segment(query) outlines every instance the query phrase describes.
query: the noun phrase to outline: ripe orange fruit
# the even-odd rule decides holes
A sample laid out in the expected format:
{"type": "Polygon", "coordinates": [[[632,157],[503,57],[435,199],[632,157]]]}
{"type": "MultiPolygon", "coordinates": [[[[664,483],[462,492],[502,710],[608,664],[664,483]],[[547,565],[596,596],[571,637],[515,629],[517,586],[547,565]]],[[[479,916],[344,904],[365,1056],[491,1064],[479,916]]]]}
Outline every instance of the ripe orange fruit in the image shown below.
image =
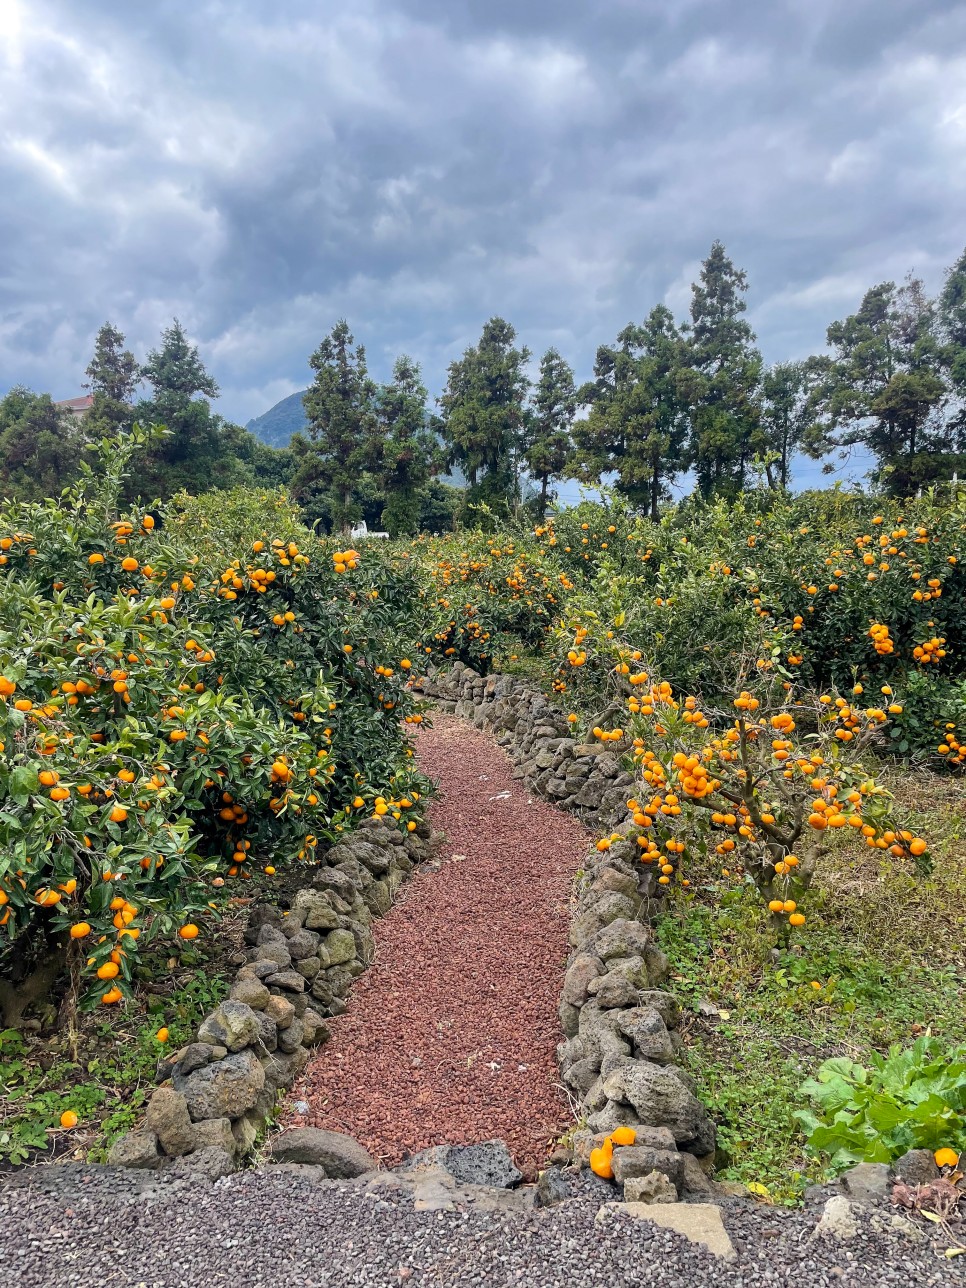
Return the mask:
{"type": "Polygon", "coordinates": [[[39,904],[44,907],[54,907],[61,899],[61,894],[54,890],[42,888],[37,891],[34,897],[39,904]]]}
{"type": "Polygon", "coordinates": [[[112,823],[123,823],[127,816],[127,811],[123,805],[115,805],[111,811],[110,818],[112,823]]]}
{"type": "Polygon", "coordinates": [[[62,1113],[60,1117],[60,1126],[66,1130],[70,1130],[76,1127],[79,1120],[77,1114],[71,1110],[67,1110],[62,1113]]]}
{"type": "Polygon", "coordinates": [[[636,1131],[632,1127],[626,1126],[620,1126],[611,1133],[610,1139],[614,1145],[621,1146],[626,1146],[633,1145],[636,1140],[636,1131]]]}
{"type": "Polygon", "coordinates": [[[101,1000],[102,1004],[111,1005],[115,1004],[121,1000],[123,996],[121,989],[115,986],[101,996],[101,1000]]]}
{"type": "Polygon", "coordinates": [[[156,1038],[160,1043],[167,1043],[169,1036],[169,1031],[167,1027],[162,1027],[157,1031],[156,1038]]]}
{"type": "Polygon", "coordinates": [[[613,1178],[612,1159],[612,1151],[604,1147],[599,1147],[591,1150],[589,1161],[591,1170],[597,1175],[605,1179],[613,1178]]]}
{"type": "Polygon", "coordinates": [[[122,560],[121,566],[124,571],[128,572],[132,572],[137,570],[139,566],[138,560],[129,556],[122,560]]]}
{"type": "Polygon", "coordinates": [[[114,979],[119,973],[119,967],[114,961],[109,961],[102,964],[96,971],[98,978],[105,980],[114,979]]]}
{"type": "Polygon", "coordinates": [[[199,935],[199,927],[193,923],[187,923],[179,929],[178,934],[183,940],[193,940],[199,935]]]}
{"type": "Polygon", "coordinates": [[[92,929],[89,923],[81,921],[71,926],[69,934],[71,939],[80,939],[84,938],[90,934],[92,929]]]}

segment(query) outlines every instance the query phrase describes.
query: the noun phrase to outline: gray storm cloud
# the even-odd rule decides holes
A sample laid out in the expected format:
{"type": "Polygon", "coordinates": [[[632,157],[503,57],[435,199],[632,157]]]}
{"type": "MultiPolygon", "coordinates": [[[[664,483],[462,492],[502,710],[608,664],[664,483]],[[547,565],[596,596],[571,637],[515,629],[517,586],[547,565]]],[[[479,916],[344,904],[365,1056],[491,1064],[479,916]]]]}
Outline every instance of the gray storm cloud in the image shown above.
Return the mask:
{"type": "Polygon", "coordinates": [[[242,422],[308,381],[306,358],[335,319],[346,315],[380,377],[402,349],[422,362],[429,387],[439,390],[448,364],[495,311],[509,318],[533,350],[553,344],[586,376],[596,347],[663,298],[681,314],[696,267],[716,236],[750,275],[750,313],[766,358],[797,357],[821,348],[827,323],[853,309],[869,284],[914,270],[934,289],[966,240],[966,8],[944,2],[793,0],[773,4],[529,1],[358,0],[352,5],[289,0],[283,7],[226,0],[146,6],[28,0],[0,0],[0,389],[23,382],[61,398],[78,391],[97,326],[109,317],[142,354],[175,313],[184,321],[222,387],[221,412],[242,422]]]}

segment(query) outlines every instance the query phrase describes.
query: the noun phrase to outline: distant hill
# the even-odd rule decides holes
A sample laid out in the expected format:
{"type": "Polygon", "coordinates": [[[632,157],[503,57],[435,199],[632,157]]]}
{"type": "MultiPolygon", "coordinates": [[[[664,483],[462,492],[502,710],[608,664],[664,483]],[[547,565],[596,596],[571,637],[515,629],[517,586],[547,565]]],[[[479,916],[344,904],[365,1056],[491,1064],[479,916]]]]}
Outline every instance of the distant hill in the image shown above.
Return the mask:
{"type": "MultiPolygon", "coordinates": [[[[280,401],[260,416],[249,421],[244,427],[263,443],[274,448],[287,448],[293,434],[306,428],[307,420],[302,401],[305,391],[298,391],[280,401]]],[[[460,470],[455,466],[451,473],[441,476],[439,481],[452,486],[465,487],[467,482],[460,470]]]]}
{"type": "Polygon", "coordinates": [[[287,448],[293,434],[305,428],[307,422],[302,401],[305,391],[298,391],[283,399],[260,416],[249,421],[245,428],[266,445],[275,448],[287,448]]]}

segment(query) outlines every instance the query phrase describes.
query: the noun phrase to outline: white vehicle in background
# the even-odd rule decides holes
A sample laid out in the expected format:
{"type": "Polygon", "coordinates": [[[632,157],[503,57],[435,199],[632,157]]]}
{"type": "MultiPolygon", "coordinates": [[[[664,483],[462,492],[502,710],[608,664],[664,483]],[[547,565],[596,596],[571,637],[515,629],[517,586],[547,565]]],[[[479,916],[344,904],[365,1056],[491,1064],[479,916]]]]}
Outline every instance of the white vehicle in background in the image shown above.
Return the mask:
{"type": "Polygon", "coordinates": [[[350,540],[356,540],[373,538],[378,539],[389,539],[390,535],[386,532],[378,531],[369,531],[366,522],[362,521],[359,525],[351,529],[350,534],[350,540]]]}

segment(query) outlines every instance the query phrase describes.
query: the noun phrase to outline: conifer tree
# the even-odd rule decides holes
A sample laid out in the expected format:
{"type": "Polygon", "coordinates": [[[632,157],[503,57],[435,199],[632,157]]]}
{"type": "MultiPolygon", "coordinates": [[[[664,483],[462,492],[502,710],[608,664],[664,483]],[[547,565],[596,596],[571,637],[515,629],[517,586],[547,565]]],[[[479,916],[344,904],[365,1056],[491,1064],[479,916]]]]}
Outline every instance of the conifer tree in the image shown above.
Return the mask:
{"type": "Polygon", "coordinates": [[[412,534],[418,530],[421,510],[426,487],[432,475],[441,464],[441,454],[437,440],[429,425],[426,403],[427,391],[422,382],[419,366],[405,354],[395,361],[391,383],[380,388],[376,401],[376,417],[378,432],[378,465],[376,473],[385,501],[382,522],[391,535],[412,534]]]}
{"type": "Polygon", "coordinates": [[[88,379],[85,387],[91,391],[93,400],[91,410],[85,418],[85,431],[91,437],[107,437],[132,424],[134,394],[140,378],[140,370],[134,355],[123,347],[125,340],[124,334],[109,322],[105,322],[96,334],[94,354],[85,372],[88,379]]]}
{"type": "Polygon", "coordinates": [[[655,307],[642,325],[628,325],[617,337],[617,345],[598,348],[595,364],[595,379],[580,389],[579,401],[591,408],[588,418],[574,422],[574,453],[571,466],[574,476],[591,483],[600,483],[605,476],[616,472],[616,487],[636,505],[647,510],[652,518],[658,519],[660,502],[669,495],[669,487],[682,467],[687,428],[687,407],[683,397],[688,378],[688,351],[670,310],[661,305],[655,307]]]}
{"type": "Polygon", "coordinates": [[[696,472],[698,489],[703,496],[737,494],[745,485],[747,470],[754,456],[764,448],[756,396],[761,373],[761,357],[754,345],[755,335],[743,315],[746,310],[747,275],[733,264],[721,242],[716,240],[707,259],[703,262],[699,281],[693,284],[689,336],[690,377],[687,384],[690,418],[689,462],[696,472]]]}
{"type": "Polygon", "coordinates": [[[507,321],[495,316],[485,324],[478,344],[466,350],[461,358],[450,365],[447,386],[439,401],[442,409],[442,430],[451,463],[459,466],[469,482],[469,499],[480,499],[505,509],[518,495],[517,465],[528,415],[526,401],[529,385],[525,367],[531,355],[526,348],[515,348],[516,331],[507,321]]]}
{"type": "Polygon", "coordinates": [[[368,374],[364,346],[356,344],[347,322],[341,319],[308,360],[316,375],[303,400],[308,422],[307,431],[308,449],[292,441],[299,461],[293,485],[296,491],[323,491],[327,494],[329,515],[334,529],[345,530],[362,512],[352,497],[363,471],[373,469],[377,456],[376,386],[368,374]]]}
{"type": "Polygon", "coordinates": [[[572,450],[572,429],[577,407],[577,397],[573,371],[557,350],[551,348],[543,355],[538,381],[534,391],[531,413],[526,423],[523,456],[530,474],[541,486],[536,503],[538,515],[542,519],[546,512],[552,482],[562,477],[572,450]]]}

